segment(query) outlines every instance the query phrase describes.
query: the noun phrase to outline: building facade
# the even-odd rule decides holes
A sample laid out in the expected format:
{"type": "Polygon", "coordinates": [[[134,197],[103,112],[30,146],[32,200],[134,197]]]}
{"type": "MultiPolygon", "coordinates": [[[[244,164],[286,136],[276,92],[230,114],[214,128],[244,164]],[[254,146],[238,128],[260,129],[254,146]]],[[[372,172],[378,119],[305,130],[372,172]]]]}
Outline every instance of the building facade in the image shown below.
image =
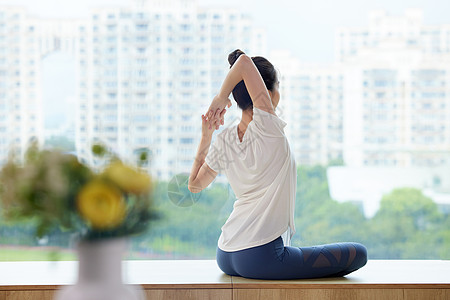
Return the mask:
{"type": "Polygon", "coordinates": [[[422,12],[409,9],[404,16],[390,16],[382,11],[371,12],[368,27],[339,29],[336,34],[336,63],[324,66],[303,64],[290,54],[284,51],[273,53],[274,61],[281,71],[281,106],[284,102],[288,122],[288,134],[298,163],[309,165],[320,164],[324,165],[342,164],[352,167],[374,166],[421,167],[432,167],[450,164],[450,80],[450,24],[429,26],[423,24],[422,12]]]}
{"type": "MultiPolygon", "coordinates": [[[[144,148],[150,150],[151,158],[149,169],[154,176],[163,179],[169,179],[176,173],[189,172],[196,152],[201,130],[201,115],[207,108],[213,97],[219,90],[228,68],[227,55],[237,47],[250,53],[265,54],[265,31],[254,27],[251,17],[233,8],[201,7],[193,0],[147,1],[137,0],[128,8],[99,8],[92,11],[88,19],[72,20],[41,20],[28,16],[25,9],[6,7],[0,9],[0,156],[4,163],[12,147],[21,158],[30,140],[37,139],[42,145],[44,141],[42,113],[42,61],[54,52],[70,53],[76,63],[76,108],[67,116],[74,119],[74,137],[76,153],[80,160],[92,165],[98,165],[102,163],[93,157],[90,150],[94,142],[104,143],[114,152],[126,160],[134,161],[137,152],[144,148]]],[[[237,110],[231,110],[227,115],[227,120],[234,120],[238,114],[237,110]]]]}
{"type": "Polygon", "coordinates": [[[149,149],[151,154],[150,171],[158,178],[169,179],[177,173],[190,171],[199,141],[201,128],[201,113],[205,112],[214,95],[218,92],[228,69],[227,55],[238,45],[245,51],[264,52],[264,32],[253,28],[251,18],[233,9],[198,8],[195,1],[137,1],[132,9],[99,9],[93,12],[86,24],[79,27],[80,39],[77,57],[79,64],[79,104],[76,123],[76,147],[78,156],[89,163],[97,164],[90,152],[90,145],[95,141],[103,142],[122,157],[132,160],[136,157],[136,152],[143,148],[149,149]]]}
{"type": "MultiPolygon", "coordinates": [[[[298,165],[344,165],[354,167],[373,166],[432,167],[450,163],[450,25],[424,25],[421,11],[409,10],[402,16],[390,16],[379,10],[370,14],[368,27],[342,28],[336,32],[336,62],[329,65],[304,64],[287,51],[277,51],[267,54],[265,31],[254,26],[251,17],[233,8],[200,7],[192,0],[149,1],[137,0],[128,8],[100,8],[92,11],[86,20],[41,20],[29,17],[22,8],[4,7],[0,8],[0,159],[4,162],[12,147],[20,158],[31,140],[36,139],[42,144],[44,139],[42,113],[42,59],[57,50],[74,56],[77,83],[76,108],[70,115],[73,121],[76,152],[80,159],[92,165],[102,164],[92,156],[90,149],[93,142],[101,142],[126,160],[134,160],[141,148],[149,149],[152,155],[149,169],[156,177],[168,180],[175,174],[189,171],[196,153],[201,125],[201,115],[219,89],[228,69],[227,54],[238,47],[252,55],[264,55],[279,69],[281,100],[277,112],[288,124],[286,131],[298,165]]],[[[226,115],[226,126],[234,125],[241,115],[235,104],[226,115]]]]}
{"type": "Polygon", "coordinates": [[[4,163],[10,153],[19,159],[23,158],[24,153],[32,140],[42,141],[42,124],[40,70],[40,63],[41,59],[38,44],[37,29],[33,21],[27,18],[25,10],[18,7],[0,7],[0,14],[0,163],[4,163]]]}
{"type": "Polygon", "coordinates": [[[287,123],[286,133],[298,165],[312,165],[317,164],[326,165],[330,163],[341,164],[343,157],[343,84],[344,80],[340,68],[334,65],[328,66],[302,63],[288,52],[284,51],[271,52],[273,63],[279,69],[281,101],[277,112],[287,123]]]}
{"type": "Polygon", "coordinates": [[[422,13],[416,10],[407,10],[405,16],[389,16],[379,10],[370,14],[369,28],[345,28],[337,31],[337,50],[344,80],[344,127],[343,157],[346,165],[358,167],[365,166],[434,167],[450,163],[450,76],[450,25],[427,26],[422,23],[422,13]]]}

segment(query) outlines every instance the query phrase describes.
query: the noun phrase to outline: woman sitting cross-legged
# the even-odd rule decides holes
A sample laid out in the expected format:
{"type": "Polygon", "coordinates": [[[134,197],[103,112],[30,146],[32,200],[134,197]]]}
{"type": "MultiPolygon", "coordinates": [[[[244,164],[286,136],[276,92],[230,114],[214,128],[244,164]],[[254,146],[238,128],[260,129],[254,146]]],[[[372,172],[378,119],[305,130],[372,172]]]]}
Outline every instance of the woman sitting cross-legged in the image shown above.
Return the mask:
{"type": "Polygon", "coordinates": [[[294,220],[294,208],[297,176],[296,164],[284,132],[285,122],[276,115],[275,110],[280,100],[279,85],[275,68],[269,61],[262,57],[249,57],[239,50],[235,50],[227,57],[231,67],[223,83],[219,93],[213,100],[207,113],[202,116],[202,137],[189,179],[189,191],[199,192],[208,186],[220,171],[225,174],[237,198],[234,204],[233,210],[223,227],[218,243],[217,262],[220,268],[228,275],[259,279],[292,279],[343,276],[363,267],[367,261],[367,252],[365,247],[358,243],[338,243],[306,247],[293,247],[289,245],[291,236],[295,233],[294,220]],[[225,129],[218,135],[213,145],[210,147],[213,132],[223,123],[223,117],[227,107],[231,107],[231,102],[228,98],[231,92],[238,105],[242,110],[242,118],[239,124],[225,129]]]}

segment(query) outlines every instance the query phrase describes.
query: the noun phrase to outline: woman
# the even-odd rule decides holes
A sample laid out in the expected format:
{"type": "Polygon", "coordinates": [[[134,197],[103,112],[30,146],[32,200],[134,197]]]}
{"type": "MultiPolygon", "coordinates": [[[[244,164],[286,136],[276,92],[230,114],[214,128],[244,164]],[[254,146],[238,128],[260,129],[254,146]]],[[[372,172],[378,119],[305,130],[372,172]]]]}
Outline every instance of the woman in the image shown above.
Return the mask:
{"type": "Polygon", "coordinates": [[[208,186],[219,172],[224,172],[237,198],[232,212],[224,225],[218,242],[217,261],[220,268],[228,275],[259,279],[292,279],[343,276],[360,268],[367,263],[367,251],[363,245],[356,243],[340,243],[309,247],[293,247],[289,246],[291,236],[295,233],[294,220],[294,207],[296,191],[296,165],[284,132],[285,122],[276,115],[275,110],[280,100],[279,87],[276,70],[271,63],[262,57],[249,57],[239,50],[235,50],[228,57],[231,68],[224,81],[219,93],[213,100],[207,114],[202,116],[202,137],[189,179],[189,191],[199,192],[208,186]],[[212,134],[223,122],[223,116],[231,102],[228,98],[231,92],[238,105],[242,110],[242,118],[239,124],[225,129],[218,135],[214,144],[209,150],[212,134]]]}

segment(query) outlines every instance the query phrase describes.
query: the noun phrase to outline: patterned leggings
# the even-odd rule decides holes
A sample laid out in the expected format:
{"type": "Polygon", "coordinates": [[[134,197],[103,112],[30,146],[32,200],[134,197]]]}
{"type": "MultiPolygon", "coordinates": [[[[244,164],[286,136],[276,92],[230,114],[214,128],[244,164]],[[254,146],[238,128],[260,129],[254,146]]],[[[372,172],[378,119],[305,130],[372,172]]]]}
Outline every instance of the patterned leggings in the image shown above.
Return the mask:
{"type": "Polygon", "coordinates": [[[233,252],[225,252],[218,248],[216,257],[218,265],[223,272],[231,276],[239,276],[256,279],[296,279],[344,276],[364,266],[367,261],[367,251],[365,247],[358,243],[338,243],[307,247],[285,247],[281,237],[273,241],[264,245],[233,252]]]}

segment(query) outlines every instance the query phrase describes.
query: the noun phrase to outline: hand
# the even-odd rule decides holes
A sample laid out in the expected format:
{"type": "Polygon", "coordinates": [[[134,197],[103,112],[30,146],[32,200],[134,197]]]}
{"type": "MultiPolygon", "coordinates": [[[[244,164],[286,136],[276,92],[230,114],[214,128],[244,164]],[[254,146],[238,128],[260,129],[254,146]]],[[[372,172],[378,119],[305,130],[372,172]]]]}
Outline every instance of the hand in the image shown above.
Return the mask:
{"type": "Polygon", "coordinates": [[[230,99],[227,97],[221,97],[220,95],[216,95],[213,100],[210,106],[206,115],[209,119],[215,119],[211,121],[213,121],[218,130],[219,126],[224,124],[224,115],[226,111],[225,107],[231,107],[232,104],[230,99]]]}
{"type": "Polygon", "coordinates": [[[226,110],[227,109],[223,109],[221,112],[218,108],[215,114],[209,113],[208,116],[202,115],[202,135],[206,137],[211,137],[214,131],[215,130],[219,128],[219,124],[217,122],[221,120],[221,125],[223,125],[223,115],[225,114],[226,110]]]}

